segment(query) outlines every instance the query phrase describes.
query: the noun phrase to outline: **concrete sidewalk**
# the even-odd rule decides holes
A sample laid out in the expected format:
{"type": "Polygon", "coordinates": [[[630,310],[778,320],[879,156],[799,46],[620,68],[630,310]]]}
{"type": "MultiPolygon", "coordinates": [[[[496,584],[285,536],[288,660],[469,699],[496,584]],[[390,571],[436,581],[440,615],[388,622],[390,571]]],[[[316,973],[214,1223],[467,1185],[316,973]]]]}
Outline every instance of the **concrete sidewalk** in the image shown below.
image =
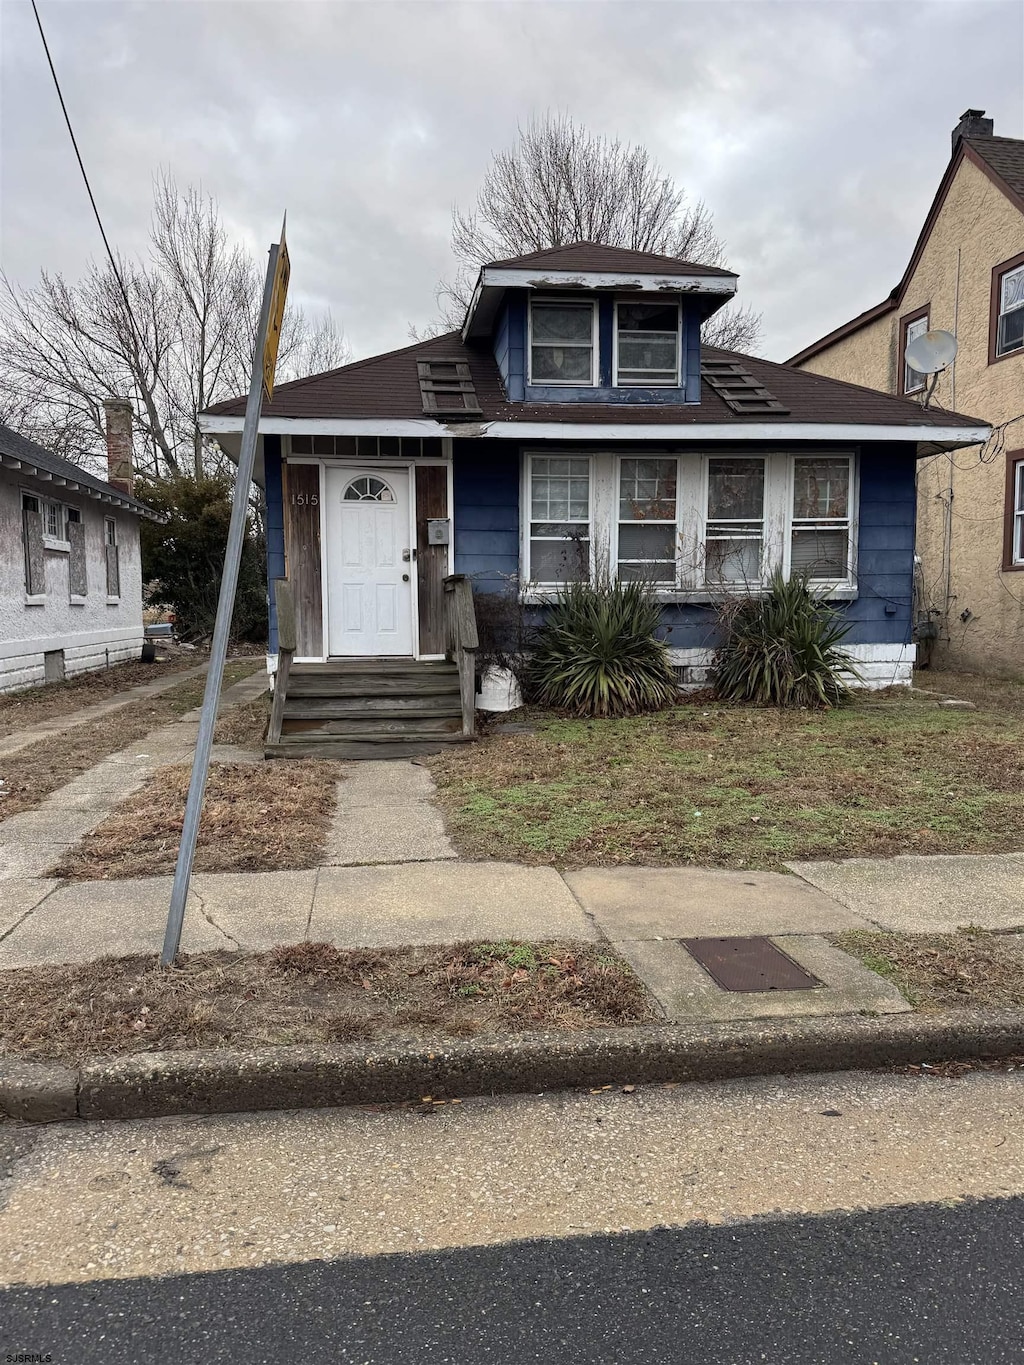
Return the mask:
{"type": "MultiPolygon", "coordinates": [[[[893,986],[832,946],[823,935],[845,929],[872,927],[869,921],[792,876],[699,869],[592,869],[562,874],[552,868],[488,862],[437,861],[257,874],[201,874],[194,876],[182,943],[183,952],[265,950],[283,942],[330,941],[340,947],[430,945],[477,939],[570,939],[610,943],[647,982],[668,1020],[901,1012],[910,1008],[893,986]],[[823,984],[800,992],[725,992],[717,986],[681,945],[683,937],[766,935],[823,984]]],[[[0,932],[0,968],[91,959],[105,954],[158,953],[162,941],[171,886],[170,876],[126,881],[59,883],[28,879],[5,882],[0,932]]]]}

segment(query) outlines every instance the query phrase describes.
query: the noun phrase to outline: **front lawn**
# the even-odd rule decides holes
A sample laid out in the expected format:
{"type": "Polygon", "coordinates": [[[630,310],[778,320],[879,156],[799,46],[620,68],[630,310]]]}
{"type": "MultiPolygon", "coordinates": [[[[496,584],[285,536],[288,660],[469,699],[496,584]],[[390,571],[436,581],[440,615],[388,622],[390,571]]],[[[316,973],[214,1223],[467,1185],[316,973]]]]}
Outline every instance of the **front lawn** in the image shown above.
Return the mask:
{"type": "Polygon", "coordinates": [[[523,716],[537,726],[534,734],[502,734],[500,725],[478,743],[454,748],[430,761],[448,826],[462,856],[566,865],[687,863],[774,870],[793,858],[1024,851],[1024,685],[923,672],[918,681],[936,696],[918,696],[895,690],[831,712],[789,712],[722,705],[698,698],[653,716],[611,721],[570,720],[537,711],[523,716]],[[973,698],[978,710],[947,709],[939,698],[951,695],[973,698]]]}

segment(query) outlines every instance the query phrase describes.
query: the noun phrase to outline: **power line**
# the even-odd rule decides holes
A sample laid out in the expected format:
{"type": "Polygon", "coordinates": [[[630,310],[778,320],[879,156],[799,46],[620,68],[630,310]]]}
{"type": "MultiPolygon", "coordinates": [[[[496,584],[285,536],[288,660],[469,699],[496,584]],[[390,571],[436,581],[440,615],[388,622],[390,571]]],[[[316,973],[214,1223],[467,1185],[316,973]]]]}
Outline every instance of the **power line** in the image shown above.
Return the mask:
{"type": "Polygon", "coordinates": [[[134,335],[135,342],[142,349],[141,333],[135,321],[128,293],[118,265],[107,236],[77,141],[41,21],[36,0],[31,0],[31,5],[63,115],[97,225],[113,271],[126,307],[128,323],[134,335]]]}

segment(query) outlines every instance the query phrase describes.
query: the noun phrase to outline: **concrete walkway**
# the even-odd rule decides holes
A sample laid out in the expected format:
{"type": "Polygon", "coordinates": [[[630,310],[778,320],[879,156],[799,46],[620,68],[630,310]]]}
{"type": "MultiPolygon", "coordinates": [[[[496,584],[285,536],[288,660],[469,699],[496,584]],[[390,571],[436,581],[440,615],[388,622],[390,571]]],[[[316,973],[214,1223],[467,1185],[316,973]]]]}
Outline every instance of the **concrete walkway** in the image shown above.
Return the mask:
{"type": "Polygon", "coordinates": [[[322,859],[324,866],[346,866],[454,859],[457,855],[445,831],[443,819],[431,800],[437,788],[427,768],[402,760],[360,762],[347,765],[344,780],[338,784],[337,805],[322,859]]]}
{"type": "MultiPolygon", "coordinates": [[[[146,781],[159,766],[189,761],[195,749],[199,712],[196,708],[172,723],[152,730],[135,744],[113,754],[51,794],[40,806],[0,822],[0,906],[8,902],[7,882],[13,879],[38,878],[61,861],[64,854],[146,781]]],[[[259,671],[224,690],[220,700],[220,710],[253,701],[268,688],[267,676],[259,671]]],[[[229,760],[237,756],[233,746],[214,746],[214,760],[229,760]]],[[[0,933],[4,911],[0,908],[0,933]]]]}
{"type": "Polygon", "coordinates": [[[0,736],[0,758],[13,754],[48,736],[59,734],[103,718],[136,701],[160,695],[189,680],[205,673],[208,665],[204,663],[186,670],[162,674],[151,682],[135,686],[118,693],[106,700],[20,728],[11,734],[0,736]]]}

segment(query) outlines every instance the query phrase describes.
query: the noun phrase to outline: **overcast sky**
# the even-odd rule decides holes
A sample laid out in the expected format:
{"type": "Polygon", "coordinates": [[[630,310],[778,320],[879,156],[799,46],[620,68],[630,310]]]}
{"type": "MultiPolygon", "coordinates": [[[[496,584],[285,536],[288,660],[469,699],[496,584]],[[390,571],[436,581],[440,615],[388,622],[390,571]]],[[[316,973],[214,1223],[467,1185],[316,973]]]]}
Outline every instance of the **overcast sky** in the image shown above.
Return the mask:
{"type": "MultiPolygon", "coordinates": [[[[469,202],[493,151],[513,141],[518,122],[551,106],[567,111],[594,131],[645,143],[673,178],[712,209],[743,299],[764,313],[763,354],[780,360],[889,292],[903,269],[950,152],[949,133],[966,107],[985,108],[1002,135],[1024,136],[1024,4],[1019,0],[793,0],[558,2],[395,3],[288,0],[150,0],[144,3],[37,0],[108,235],[124,251],[144,247],[153,172],[159,165],[215,194],[230,230],[262,249],[273,239],[287,207],[294,294],[305,306],[330,306],[357,358],[408,343],[408,325],[431,320],[436,280],[453,269],[448,247],[451,204],[469,202]]],[[[2,0],[1,263],[20,284],[31,284],[43,268],[75,276],[101,250],[27,0],[2,0]]]]}

